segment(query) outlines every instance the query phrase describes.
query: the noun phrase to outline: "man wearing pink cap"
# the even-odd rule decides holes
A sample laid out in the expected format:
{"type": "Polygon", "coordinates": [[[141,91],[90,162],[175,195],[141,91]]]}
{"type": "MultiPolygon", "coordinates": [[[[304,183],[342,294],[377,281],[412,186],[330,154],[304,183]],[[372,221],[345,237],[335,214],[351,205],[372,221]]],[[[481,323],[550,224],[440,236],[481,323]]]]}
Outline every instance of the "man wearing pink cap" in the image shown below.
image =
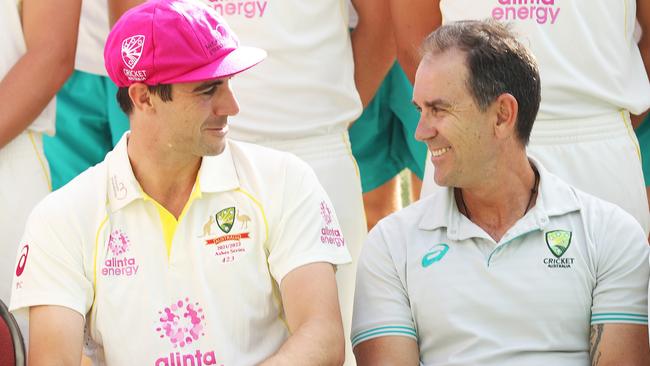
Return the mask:
{"type": "Polygon", "coordinates": [[[343,363],[344,345],[334,266],[351,261],[330,201],[309,166],[289,154],[226,139],[229,117],[238,113],[239,107],[229,85],[230,77],[259,63],[266,56],[263,50],[239,46],[236,36],[213,9],[190,0],[156,0],[134,7],[118,21],[107,40],[104,56],[109,77],[119,86],[118,101],[130,118],[131,130],[104,160],[46,198],[32,211],[18,254],[10,309],[15,312],[29,311],[31,336],[30,365],[52,364],[79,365],[82,348],[98,365],[326,365],[343,363]]]}

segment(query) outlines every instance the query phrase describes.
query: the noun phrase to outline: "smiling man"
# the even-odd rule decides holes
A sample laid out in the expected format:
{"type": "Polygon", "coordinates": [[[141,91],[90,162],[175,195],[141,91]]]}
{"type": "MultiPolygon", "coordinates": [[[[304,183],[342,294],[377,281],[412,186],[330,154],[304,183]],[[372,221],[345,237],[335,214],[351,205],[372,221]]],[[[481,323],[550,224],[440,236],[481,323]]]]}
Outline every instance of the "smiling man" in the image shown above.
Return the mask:
{"type": "Polygon", "coordinates": [[[546,170],[539,162],[527,156],[525,149],[540,102],[540,78],[535,60],[506,27],[494,22],[467,21],[443,25],[423,42],[424,56],[416,74],[413,101],[422,114],[415,136],[427,144],[435,167],[435,183],[447,188],[387,218],[371,232],[361,254],[355,297],[352,341],[359,365],[589,365],[647,365],[650,361],[647,325],[648,248],[642,228],[631,216],[618,207],[573,188],[546,170]]]}
{"type": "Polygon", "coordinates": [[[30,312],[30,365],[79,365],[83,347],[98,365],[334,365],[343,363],[344,341],[333,265],[350,262],[331,203],[310,168],[292,155],[227,139],[229,117],[238,113],[239,107],[230,87],[230,77],[258,64],[266,56],[263,50],[242,46],[222,18],[210,8],[192,0],[160,0],[145,3],[125,13],[109,35],[104,55],[109,76],[120,87],[116,98],[129,117],[132,129],[103,161],[45,199],[31,214],[21,245],[14,277],[11,307],[15,312],[30,312]]]}

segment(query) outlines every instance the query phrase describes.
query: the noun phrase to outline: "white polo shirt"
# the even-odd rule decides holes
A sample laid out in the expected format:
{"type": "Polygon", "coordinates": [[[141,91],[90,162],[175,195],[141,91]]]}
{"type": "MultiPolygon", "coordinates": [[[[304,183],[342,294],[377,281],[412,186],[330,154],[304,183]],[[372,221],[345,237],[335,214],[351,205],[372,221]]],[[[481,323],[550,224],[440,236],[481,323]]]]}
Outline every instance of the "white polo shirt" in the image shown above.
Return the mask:
{"type": "Polygon", "coordinates": [[[633,218],[616,206],[570,187],[535,162],[540,174],[539,194],[535,206],[506,233],[498,243],[458,211],[452,189],[444,189],[381,221],[370,233],[362,252],[358,272],[352,332],[353,347],[372,338],[384,336],[406,336],[418,341],[422,365],[560,365],[588,365],[590,325],[601,323],[647,324],[647,300],[650,269],[647,261],[649,249],[642,230],[633,218]]]}
{"type": "Polygon", "coordinates": [[[287,273],[302,265],[313,262],[348,263],[350,258],[329,200],[309,167],[292,155],[244,143],[229,141],[224,152],[217,156],[204,158],[194,190],[168,243],[157,203],[143,194],[132,172],[124,137],[106,159],[42,201],[32,213],[19,251],[10,309],[16,310],[43,304],[58,305],[70,308],[85,316],[90,350],[94,348],[98,364],[123,365],[254,365],[275,353],[288,336],[278,285],[287,273]]]}

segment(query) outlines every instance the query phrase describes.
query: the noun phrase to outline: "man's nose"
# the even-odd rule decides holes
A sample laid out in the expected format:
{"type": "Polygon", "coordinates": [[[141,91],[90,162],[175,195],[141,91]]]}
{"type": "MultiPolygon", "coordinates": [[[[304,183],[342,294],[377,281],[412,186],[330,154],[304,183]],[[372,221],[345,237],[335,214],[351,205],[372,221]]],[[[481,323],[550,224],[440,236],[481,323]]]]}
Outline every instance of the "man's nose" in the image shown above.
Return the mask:
{"type": "Polygon", "coordinates": [[[425,141],[432,138],[436,137],[438,133],[436,127],[431,119],[427,119],[421,114],[420,118],[417,125],[414,136],[416,140],[421,141],[425,141]]]}
{"type": "Polygon", "coordinates": [[[230,83],[227,82],[220,86],[223,89],[216,93],[213,99],[213,107],[215,115],[222,115],[233,116],[239,113],[239,107],[238,102],[231,88],[230,83]]]}

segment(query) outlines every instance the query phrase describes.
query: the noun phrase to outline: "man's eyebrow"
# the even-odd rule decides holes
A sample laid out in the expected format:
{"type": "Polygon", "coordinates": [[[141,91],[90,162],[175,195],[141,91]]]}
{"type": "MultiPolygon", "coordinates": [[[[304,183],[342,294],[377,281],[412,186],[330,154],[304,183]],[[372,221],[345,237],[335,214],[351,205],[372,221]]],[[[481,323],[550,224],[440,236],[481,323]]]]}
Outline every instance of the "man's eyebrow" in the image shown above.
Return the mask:
{"type": "Polygon", "coordinates": [[[196,92],[203,91],[210,88],[214,86],[217,86],[223,84],[223,80],[219,79],[221,80],[216,80],[202,83],[194,89],[193,88],[192,92],[196,92]]]}
{"type": "Polygon", "coordinates": [[[425,103],[424,103],[426,107],[431,108],[448,109],[452,107],[452,105],[448,102],[444,100],[440,99],[436,99],[432,101],[425,101],[425,103]]]}

